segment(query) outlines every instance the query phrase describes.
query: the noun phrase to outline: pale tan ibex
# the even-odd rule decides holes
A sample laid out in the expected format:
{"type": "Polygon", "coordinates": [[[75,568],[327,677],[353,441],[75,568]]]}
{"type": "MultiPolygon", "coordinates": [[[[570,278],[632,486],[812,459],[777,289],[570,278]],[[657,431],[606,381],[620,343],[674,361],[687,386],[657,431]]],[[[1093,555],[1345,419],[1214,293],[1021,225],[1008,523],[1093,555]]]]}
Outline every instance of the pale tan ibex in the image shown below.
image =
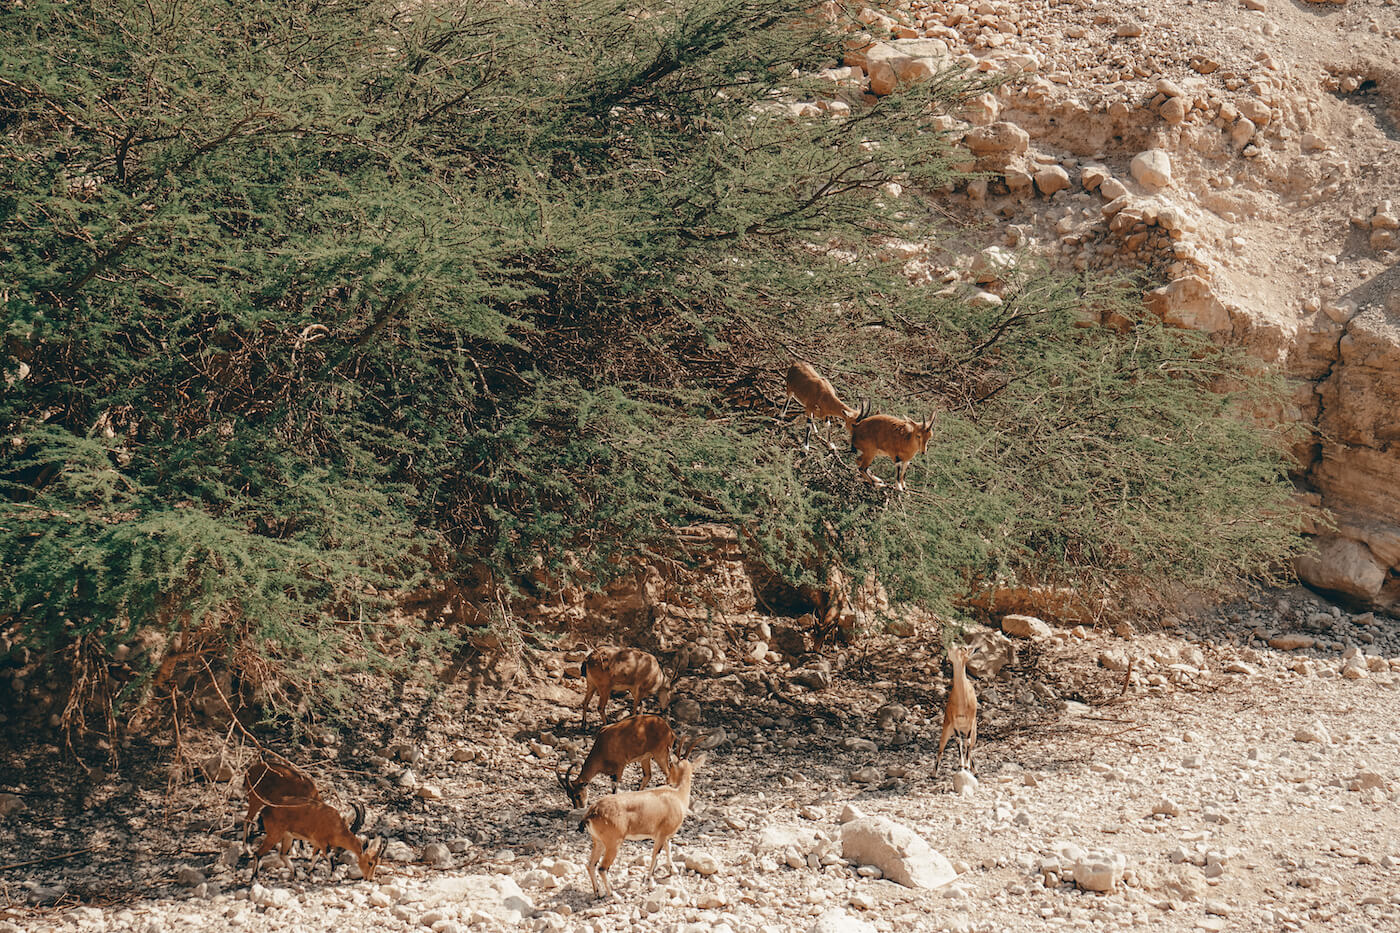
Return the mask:
{"type": "Polygon", "coordinates": [[[946,704],[942,731],[934,770],[936,774],[943,753],[951,735],[956,734],[960,769],[971,770],[973,751],[977,735],[977,701],[975,692],[966,674],[966,662],[973,652],[961,647],[953,647],[948,650],[948,657],[953,667],[953,673],[946,704]]]}
{"type": "Polygon", "coordinates": [[[657,715],[643,714],[629,717],[599,730],[591,750],[581,766],[576,779],[570,777],[567,771],[557,771],[558,778],[573,807],[580,808],[586,805],[589,785],[598,774],[607,774],[613,777],[613,791],[616,792],[626,767],[639,760],[644,774],[639,789],[645,789],[650,782],[652,762],[656,764],[668,781],[670,776],[670,762],[674,741],[674,733],[664,719],[657,715]]]}
{"type": "Polygon", "coordinates": [[[655,694],[659,706],[664,710],[670,703],[670,687],[657,659],[649,653],[638,649],[603,646],[594,650],[582,664],[581,669],[586,681],[582,718],[585,727],[587,723],[588,704],[594,695],[598,695],[598,710],[601,721],[606,724],[606,708],[613,692],[630,692],[633,697],[633,714],[638,714],[642,698],[655,694]]]}
{"type": "Polygon", "coordinates": [[[829,439],[831,419],[836,418],[842,420],[848,430],[858,414],[856,410],[846,406],[837,395],[830,382],[823,377],[809,364],[800,361],[792,364],[787,373],[785,381],[786,396],[780,419],[785,418],[790,402],[795,398],[800,402],[807,416],[807,431],[804,437],[804,449],[810,449],[811,436],[816,432],[816,419],[821,418],[824,425],[823,441],[833,452],[836,448],[829,439]]]}
{"type": "Polygon", "coordinates": [[[934,415],[930,414],[926,421],[915,422],[889,415],[870,413],[870,402],[864,402],[851,428],[852,450],[859,453],[858,472],[878,487],[885,484],[870,472],[870,467],[876,457],[883,454],[894,460],[897,470],[896,488],[901,491],[905,490],[904,478],[910,462],[917,454],[925,452],[931,436],[934,415]]]}
{"type": "Polygon", "coordinates": [[[704,763],[704,754],[691,761],[687,757],[698,741],[697,737],[689,740],[678,759],[671,766],[671,784],[663,787],[615,794],[601,798],[592,804],[579,824],[579,829],[590,834],[593,844],[588,861],[588,869],[595,897],[613,894],[606,874],[615,860],[622,841],[632,839],[651,839],[654,843],[649,875],[654,884],[658,856],[662,849],[666,850],[668,868],[674,876],[675,869],[671,857],[670,842],[688,814],[693,771],[704,763]]]}

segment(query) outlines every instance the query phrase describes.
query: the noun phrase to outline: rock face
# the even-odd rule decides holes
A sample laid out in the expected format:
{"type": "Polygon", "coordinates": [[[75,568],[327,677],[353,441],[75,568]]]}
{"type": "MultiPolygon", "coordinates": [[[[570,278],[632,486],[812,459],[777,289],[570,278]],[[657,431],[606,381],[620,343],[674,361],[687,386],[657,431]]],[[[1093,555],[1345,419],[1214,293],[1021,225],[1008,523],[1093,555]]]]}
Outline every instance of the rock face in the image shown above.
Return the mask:
{"type": "Polygon", "coordinates": [[[1322,539],[1317,556],[1299,559],[1297,569],[1303,579],[1319,588],[1340,593],[1365,604],[1395,606],[1400,597],[1400,463],[1400,373],[1400,315],[1374,306],[1358,313],[1345,324],[1337,344],[1338,360],[1317,391],[1322,410],[1318,423],[1324,439],[1319,458],[1308,475],[1337,519],[1336,537],[1322,539]]]}
{"type": "Polygon", "coordinates": [[[866,817],[845,823],[841,830],[842,857],[865,865],[873,865],[879,868],[886,878],[909,887],[933,889],[949,884],[957,876],[948,860],[911,829],[882,817],[866,817]]]}

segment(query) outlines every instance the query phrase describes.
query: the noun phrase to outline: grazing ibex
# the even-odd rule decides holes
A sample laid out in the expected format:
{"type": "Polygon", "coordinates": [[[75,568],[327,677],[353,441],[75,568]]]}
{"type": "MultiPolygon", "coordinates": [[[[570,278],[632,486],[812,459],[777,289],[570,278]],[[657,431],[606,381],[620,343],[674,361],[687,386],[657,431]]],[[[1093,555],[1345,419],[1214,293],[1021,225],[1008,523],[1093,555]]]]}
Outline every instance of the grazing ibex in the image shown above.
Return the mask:
{"type": "Polygon", "coordinates": [[[910,462],[917,454],[925,452],[931,436],[934,415],[919,423],[889,415],[870,413],[870,402],[864,402],[851,429],[852,450],[859,453],[858,471],[878,487],[885,484],[870,472],[870,467],[876,457],[882,454],[894,459],[897,469],[896,489],[905,491],[904,478],[910,462]]]}
{"type": "Polygon", "coordinates": [[[649,874],[654,883],[658,856],[662,849],[666,850],[668,868],[673,876],[675,871],[671,856],[670,841],[688,814],[693,770],[704,763],[704,754],[691,761],[687,756],[698,740],[698,736],[689,740],[679,759],[670,766],[671,784],[667,786],[606,796],[593,803],[579,824],[579,829],[590,834],[594,843],[587,863],[595,897],[613,894],[606,874],[616,858],[621,841],[631,839],[651,839],[654,845],[649,874]]]}
{"type": "Polygon", "coordinates": [[[581,766],[577,779],[572,779],[566,771],[557,771],[558,778],[573,807],[580,808],[587,804],[589,783],[599,774],[611,774],[615,793],[626,768],[631,762],[640,761],[643,773],[640,789],[645,789],[651,781],[651,768],[653,761],[669,781],[670,760],[674,742],[673,730],[660,715],[643,714],[629,717],[599,730],[591,750],[581,766]]]}
{"type": "Polygon", "coordinates": [[[256,879],[260,869],[262,856],[280,843],[279,858],[296,878],[296,870],[287,857],[292,841],[300,838],[312,847],[313,855],[308,874],[314,871],[315,864],[321,855],[337,848],[344,849],[356,857],[364,880],[372,880],[383,851],[383,838],[361,840],[355,834],[363,823],[365,809],[357,803],[352,805],[355,814],[353,822],[347,827],[342,815],[332,807],[318,800],[292,800],[267,804],[262,815],[266,836],[254,856],[254,867],[252,878],[256,879]]]}
{"type": "Polygon", "coordinates": [[[639,712],[641,699],[654,694],[663,711],[669,704],[669,686],[656,657],[639,649],[604,646],[595,649],[583,663],[581,669],[586,681],[583,709],[583,725],[587,725],[588,704],[596,692],[598,699],[598,710],[601,721],[606,723],[606,707],[614,691],[631,693],[633,697],[633,716],[639,712]]]}
{"type": "Polygon", "coordinates": [[[954,669],[946,704],[942,731],[934,769],[936,774],[943,753],[951,735],[956,734],[960,769],[971,770],[973,750],[977,734],[977,701],[975,692],[966,674],[966,664],[971,652],[961,646],[948,649],[948,657],[954,669]]]}
{"type": "Polygon", "coordinates": [[[795,362],[788,370],[785,381],[786,396],[780,419],[785,418],[790,402],[795,398],[801,403],[807,417],[807,429],[803,444],[805,449],[810,449],[810,440],[816,429],[816,418],[822,418],[824,426],[823,442],[832,450],[836,449],[829,439],[831,418],[840,418],[849,430],[858,412],[846,406],[837,395],[830,382],[818,374],[814,368],[805,362],[795,362]]]}
{"type": "Polygon", "coordinates": [[[312,779],[301,772],[280,756],[273,757],[264,750],[249,766],[245,775],[244,784],[248,807],[243,826],[243,845],[247,844],[250,828],[264,808],[290,799],[320,801],[320,794],[312,779]]]}

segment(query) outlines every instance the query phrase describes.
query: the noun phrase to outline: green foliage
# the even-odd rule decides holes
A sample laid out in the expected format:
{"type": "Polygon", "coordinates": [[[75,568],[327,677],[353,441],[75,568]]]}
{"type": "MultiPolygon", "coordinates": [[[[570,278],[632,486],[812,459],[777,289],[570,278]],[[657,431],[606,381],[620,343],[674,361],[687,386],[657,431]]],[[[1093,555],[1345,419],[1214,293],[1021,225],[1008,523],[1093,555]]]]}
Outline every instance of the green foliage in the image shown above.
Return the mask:
{"type": "Polygon", "coordinates": [[[857,108],[848,119],[792,119],[782,101],[832,92],[804,74],[839,60],[841,37],[807,18],[808,3],[716,0],[646,5],[597,2],[403,4],[361,0],[172,7],[36,0],[0,14],[0,158],[11,178],[0,198],[0,282],[5,321],[0,604],[29,646],[51,651],[83,638],[110,649],[145,628],[172,633],[171,652],[218,656],[244,674],[263,665],[322,698],[338,672],[373,664],[407,671],[438,634],[408,621],[378,626],[387,598],[437,574],[485,567],[507,588],[535,586],[537,565],[599,585],[635,555],[668,548],[677,527],[702,519],[737,524],[751,553],[790,579],[822,579],[825,561],[878,570],[893,592],[942,606],[991,579],[1160,580],[1223,585],[1288,551],[1281,464],[1272,444],[1214,384],[1247,375],[1238,359],[1141,319],[1124,333],[1074,326],[1076,301],[1109,302],[1102,285],[1029,278],[996,315],[910,287],[877,253],[881,237],[927,236],[937,213],[918,198],[881,195],[886,181],[931,191],[950,180],[949,141],[929,118],[981,88],[955,76],[857,108]],[[768,417],[730,404],[741,382],[773,395],[791,352],[832,370],[840,387],[913,414],[937,403],[949,409],[906,497],[891,498],[855,484],[849,466],[798,453],[768,417]]]}

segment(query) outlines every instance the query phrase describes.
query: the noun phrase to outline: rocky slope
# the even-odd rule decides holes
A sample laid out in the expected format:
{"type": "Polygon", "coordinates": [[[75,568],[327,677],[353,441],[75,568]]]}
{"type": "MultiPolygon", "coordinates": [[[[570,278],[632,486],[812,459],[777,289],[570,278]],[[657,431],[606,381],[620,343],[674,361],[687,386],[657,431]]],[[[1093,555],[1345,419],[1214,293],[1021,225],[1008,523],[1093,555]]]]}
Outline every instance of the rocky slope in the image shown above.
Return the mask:
{"type": "Polygon", "coordinates": [[[1391,0],[1353,0],[1339,5],[1271,0],[1166,0],[1151,5],[1080,0],[945,2],[917,0],[860,12],[870,31],[853,34],[845,64],[825,73],[839,88],[833,100],[799,103],[794,110],[845,110],[852,95],[887,93],[901,81],[922,81],[952,60],[984,72],[1018,77],[979,100],[951,130],[964,135],[972,166],[992,174],[945,198],[970,228],[968,254],[910,258],[909,274],[934,283],[960,280],[980,302],[994,303],[1006,247],[1023,247],[1078,268],[1150,268],[1168,280],[1148,301],[1169,322],[1205,331],[1286,369],[1294,383],[1291,405],[1275,416],[1305,426],[1296,447],[1298,485],[1333,514],[1335,528],[1318,528],[1319,553],[1297,567],[1304,580],[1361,604],[1394,607],[1400,598],[1400,356],[1400,7],[1391,0]]]}

